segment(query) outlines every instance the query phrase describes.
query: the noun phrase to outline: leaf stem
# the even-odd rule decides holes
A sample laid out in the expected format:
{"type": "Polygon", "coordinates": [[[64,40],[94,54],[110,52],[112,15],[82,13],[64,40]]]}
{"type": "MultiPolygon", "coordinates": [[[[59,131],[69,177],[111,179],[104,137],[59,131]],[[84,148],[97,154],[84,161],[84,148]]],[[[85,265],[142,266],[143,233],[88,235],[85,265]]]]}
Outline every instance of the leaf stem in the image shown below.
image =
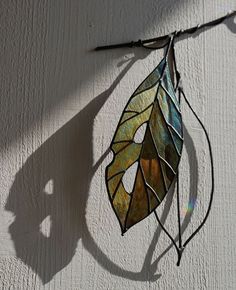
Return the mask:
{"type": "Polygon", "coordinates": [[[178,251],[178,257],[177,266],[180,266],[180,264],[183,252],[184,248],[179,248],[178,251]]]}

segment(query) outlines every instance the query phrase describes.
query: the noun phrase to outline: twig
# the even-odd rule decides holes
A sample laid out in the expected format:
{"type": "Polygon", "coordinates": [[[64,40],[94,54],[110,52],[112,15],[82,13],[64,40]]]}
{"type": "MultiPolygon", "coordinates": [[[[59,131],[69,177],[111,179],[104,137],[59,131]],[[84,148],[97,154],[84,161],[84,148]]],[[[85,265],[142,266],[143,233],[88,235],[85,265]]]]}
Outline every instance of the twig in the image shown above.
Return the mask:
{"type": "Polygon", "coordinates": [[[133,47],[142,47],[146,44],[162,41],[167,39],[172,35],[174,34],[176,38],[184,35],[193,34],[201,29],[208,27],[212,27],[220,24],[225,21],[225,20],[234,16],[236,16],[236,10],[232,11],[230,11],[224,16],[203,24],[199,24],[191,28],[189,28],[185,30],[181,30],[162,36],[154,38],[143,40],[133,41],[125,43],[116,44],[112,45],[100,46],[95,48],[96,51],[103,50],[119,48],[128,47],[132,48],[133,47]]]}

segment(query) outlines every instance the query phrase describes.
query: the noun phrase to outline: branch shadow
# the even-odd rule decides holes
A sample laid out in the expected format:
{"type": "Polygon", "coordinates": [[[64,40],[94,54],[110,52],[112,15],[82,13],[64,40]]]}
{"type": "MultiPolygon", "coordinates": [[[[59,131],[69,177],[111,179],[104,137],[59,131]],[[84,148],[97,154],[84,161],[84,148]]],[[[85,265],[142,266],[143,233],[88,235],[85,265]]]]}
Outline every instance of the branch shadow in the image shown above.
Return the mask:
{"type": "MultiPolygon", "coordinates": [[[[205,32],[209,31],[215,28],[215,26],[210,26],[208,27],[207,27],[200,29],[193,34],[189,34],[185,35],[185,34],[177,38],[175,41],[177,43],[189,38],[196,38],[201,34],[205,32]]],[[[236,34],[236,17],[230,17],[230,18],[223,21],[222,24],[225,25],[228,30],[234,34],[236,34]]]]}

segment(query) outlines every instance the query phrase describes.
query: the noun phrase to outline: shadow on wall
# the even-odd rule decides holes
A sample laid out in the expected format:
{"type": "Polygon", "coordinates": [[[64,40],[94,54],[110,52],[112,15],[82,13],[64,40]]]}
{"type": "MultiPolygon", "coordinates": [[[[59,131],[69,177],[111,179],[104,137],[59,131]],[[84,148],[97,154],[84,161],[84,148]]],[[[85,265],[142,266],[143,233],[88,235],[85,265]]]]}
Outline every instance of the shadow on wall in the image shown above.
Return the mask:
{"type": "Polygon", "coordinates": [[[80,238],[84,241],[85,247],[93,253],[97,251],[96,244],[92,239],[87,228],[85,218],[85,211],[88,195],[90,183],[94,173],[103,160],[102,156],[95,166],[93,166],[93,135],[93,124],[95,117],[120,80],[139,57],[134,57],[126,66],[111,86],[111,87],[98,96],[91,102],[71,120],[51,137],[32,154],[22,168],[17,174],[9,195],[6,207],[7,210],[11,211],[16,215],[15,220],[10,227],[9,231],[14,242],[17,255],[23,262],[31,267],[41,278],[44,283],[50,281],[54,275],[68,264],[74,255],[77,243],[80,238]],[[52,222],[50,237],[45,237],[40,231],[40,224],[49,214],[52,222]],[[51,180],[53,183],[53,194],[49,194],[45,192],[45,187],[51,180]],[[90,247],[88,245],[91,240],[90,247]]]}
{"type": "MultiPolygon", "coordinates": [[[[154,0],[150,1],[148,7],[142,0],[128,1],[105,0],[102,5],[93,1],[79,1],[75,0],[46,2],[25,2],[20,5],[6,0],[2,0],[2,24],[0,30],[1,43],[5,43],[0,53],[3,60],[1,67],[1,94],[7,101],[1,103],[1,111],[9,114],[0,114],[0,126],[1,132],[0,147],[1,151],[20,139],[33,126],[42,120],[42,114],[50,114],[54,107],[76,91],[80,89],[81,85],[93,78],[97,68],[102,68],[106,62],[106,54],[87,53],[88,49],[104,42],[103,34],[107,41],[112,34],[112,41],[118,41],[123,39],[123,30],[119,24],[121,19],[127,26],[126,37],[138,39],[141,32],[149,26],[156,17],[156,12],[164,9],[167,16],[183,5],[173,0],[158,1],[154,0]],[[142,22],[138,16],[142,9],[145,16],[142,22]],[[146,15],[154,15],[152,20],[146,15]],[[113,14],[112,21],[109,14],[113,14]],[[125,5],[125,13],[122,12],[125,5]]],[[[84,244],[95,256],[96,244],[90,237],[85,221],[85,210],[90,181],[96,169],[92,165],[92,127],[94,118],[119,81],[137,58],[136,56],[127,66],[110,88],[96,98],[76,116],[58,131],[42,145],[30,156],[16,176],[7,200],[6,209],[13,212],[16,217],[9,229],[18,256],[25,264],[30,266],[41,278],[44,283],[48,282],[53,276],[70,262],[73,256],[79,239],[83,237],[84,244]],[[40,233],[40,223],[50,214],[52,221],[51,237],[47,238],[40,233]],[[53,194],[49,195],[45,191],[45,186],[51,179],[54,185],[53,194]]],[[[124,273],[116,264],[111,267],[110,261],[101,253],[101,263],[107,269],[111,268],[118,273],[124,273]]],[[[124,51],[114,54],[109,54],[109,58],[120,56],[124,51]]],[[[159,23],[166,21],[162,13],[158,18],[159,23]]]]}
{"type": "MultiPolygon", "coordinates": [[[[13,212],[16,220],[8,228],[15,246],[17,256],[37,273],[44,283],[49,282],[55,274],[69,264],[75,252],[79,239],[81,239],[84,246],[103,268],[111,273],[128,279],[145,281],[150,280],[155,281],[161,275],[155,274],[158,260],[152,264],[152,258],[161,230],[157,229],[145,259],[142,270],[138,272],[126,271],[111,261],[96,244],[89,231],[86,222],[85,213],[91,179],[107,153],[107,151],[93,167],[92,141],[93,125],[95,117],[109,96],[113,91],[121,79],[133,64],[140,56],[136,55],[126,66],[108,90],[99,95],[78,114],[52,136],[31,155],[16,176],[10,192],[6,206],[6,210],[13,212]],[[50,236],[46,237],[40,230],[40,224],[49,215],[52,221],[50,236]],[[45,191],[45,187],[51,180],[53,184],[53,191],[50,195],[45,191]]],[[[192,193],[190,198],[196,198],[197,178],[197,162],[194,147],[190,137],[186,135],[190,141],[186,141],[188,144],[192,177],[191,183],[192,193]]],[[[173,199],[173,193],[167,197],[163,214],[161,219],[164,225],[173,199]]],[[[190,220],[191,214],[185,217],[185,228],[190,220]]],[[[145,53],[141,52],[143,58],[145,53]]]]}
{"type": "MultiPolygon", "coordinates": [[[[7,200],[6,209],[15,214],[15,220],[9,228],[10,233],[15,246],[17,256],[37,273],[44,283],[49,282],[55,274],[68,265],[74,256],[78,241],[82,240],[84,246],[104,269],[115,275],[121,276],[128,279],[144,281],[158,279],[159,274],[155,274],[159,260],[168,251],[170,247],[152,264],[154,250],[160,235],[160,229],[155,233],[144,262],[143,267],[139,273],[124,270],[110,260],[98,247],[90,234],[86,224],[85,215],[86,204],[91,180],[96,170],[104,159],[105,153],[93,167],[92,137],[93,123],[95,117],[111,93],[131,66],[140,56],[136,55],[126,66],[110,88],[95,98],[69,122],[59,130],[35,151],[28,159],[16,176],[7,200]],[[49,214],[52,222],[50,237],[45,237],[40,230],[40,224],[49,214]],[[45,187],[52,179],[53,185],[53,194],[45,193],[45,187]]],[[[53,92],[52,102],[57,102],[67,96],[78,85],[77,75],[79,62],[72,60],[77,51],[72,52],[72,59],[64,59],[65,63],[62,66],[64,78],[49,78],[51,85],[49,92],[53,92]],[[67,82],[63,90],[58,89],[58,85],[66,76],[67,82]]],[[[197,178],[197,161],[193,143],[190,137],[186,134],[185,142],[187,146],[191,173],[191,194],[190,199],[196,198],[197,178]]],[[[169,194],[161,220],[165,222],[172,200],[173,196],[169,194]]],[[[191,214],[187,214],[182,225],[182,232],[186,228],[191,218],[191,214]]],[[[55,51],[59,58],[65,51],[55,51]]],[[[40,104],[36,97],[32,101],[36,101],[35,107],[40,104]]],[[[16,113],[19,108],[15,106],[12,111],[16,113]]],[[[91,72],[87,72],[84,76],[88,77],[91,72]]],[[[35,88],[42,86],[42,81],[35,88]]],[[[16,126],[15,131],[21,129],[16,126]]],[[[52,55],[52,50],[48,56],[52,55]]]]}

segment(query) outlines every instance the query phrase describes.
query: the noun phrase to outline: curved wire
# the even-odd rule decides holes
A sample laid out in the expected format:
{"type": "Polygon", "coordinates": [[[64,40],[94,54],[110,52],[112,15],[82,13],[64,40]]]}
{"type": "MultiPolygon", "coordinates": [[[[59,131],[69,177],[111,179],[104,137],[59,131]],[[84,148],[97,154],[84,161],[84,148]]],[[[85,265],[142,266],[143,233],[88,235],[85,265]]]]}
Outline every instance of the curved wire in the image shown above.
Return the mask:
{"type": "MultiPolygon", "coordinates": [[[[183,251],[182,243],[181,230],[180,218],[179,201],[179,176],[177,172],[177,197],[178,217],[179,237],[179,247],[177,244],[175,240],[168,231],[163,224],[159,218],[156,212],[156,210],[154,210],[154,213],[157,221],[162,229],[166,234],[169,238],[173,244],[177,252],[178,256],[177,266],[181,265],[180,264],[181,259],[183,251]]],[[[167,60],[170,50],[173,49],[173,61],[175,72],[177,79],[177,83],[176,90],[179,84],[180,76],[176,66],[175,56],[174,49],[174,41],[176,34],[177,33],[173,33],[173,34],[169,36],[169,42],[168,46],[166,50],[165,56],[166,60],[167,60]]],[[[179,96],[179,102],[180,100],[180,94],[179,96]]]]}
{"type": "Polygon", "coordinates": [[[188,243],[192,240],[205,224],[210,212],[212,205],[214,193],[214,186],[215,188],[214,182],[215,178],[214,177],[214,170],[213,155],[211,143],[208,133],[204,125],[192,107],[185,94],[183,90],[179,85],[180,79],[180,75],[177,69],[174,50],[174,39],[177,33],[174,33],[170,38],[168,47],[166,53],[166,58],[168,54],[171,46],[173,47],[173,52],[175,69],[177,76],[177,83],[176,88],[179,92],[179,103],[181,95],[182,95],[185,101],[190,109],[202,128],[206,137],[209,150],[210,161],[211,167],[211,176],[212,186],[210,195],[210,199],[207,211],[205,216],[201,224],[197,228],[189,237],[183,244],[182,241],[181,228],[180,215],[180,211],[179,188],[179,181],[178,179],[179,177],[177,173],[177,203],[178,217],[179,239],[179,247],[174,238],[170,234],[164,226],[157,215],[156,211],[153,211],[159,224],[163,230],[171,240],[178,254],[178,259],[177,264],[179,267],[183,251],[188,243]]]}
{"type": "Polygon", "coordinates": [[[170,239],[175,247],[177,252],[178,254],[180,250],[176,243],[174,239],[166,229],[160,220],[156,212],[156,210],[154,210],[154,213],[159,224],[162,229],[170,239]]]}
{"type": "MultiPolygon", "coordinates": [[[[160,226],[166,234],[169,237],[173,244],[176,249],[178,256],[177,266],[179,266],[181,260],[182,254],[184,250],[187,245],[195,236],[205,224],[210,212],[212,205],[213,200],[215,183],[214,180],[215,180],[214,175],[214,170],[213,155],[211,143],[208,133],[204,125],[192,107],[187,98],[182,88],[178,88],[180,94],[182,94],[183,98],[201,126],[203,130],[207,140],[209,151],[210,160],[211,166],[211,174],[212,186],[210,195],[210,199],[207,211],[205,216],[202,222],[198,227],[189,237],[182,245],[182,241],[180,241],[179,248],[175,240],[170,234],[164,226],[160,220],[156,212],[155,210],[154,213],[158,222],[160,226]]],[[[181,229],[179,226],[179,239],[181,239],[181,229]]],[[[180,214],[178,210],[178,218],[180,218],[180,214]]],[[[178,189],[178,184],[177,185],[177,191],[178,189]]],[[[178,199],[177,202],[179,202],[178,199]]],[[[180,227],[180,222],[179,225],[180,227]]],[[[178,179],[177,182],[178,183],[178,179]]]]}
{"type": "Polygon", "coordinates": [[[192,112],[201,126],[205,134],[207,140],[209,151],[211,167],[211,176],[212,186],[210,195],[210,199],[207,211],[205,216],[202,222],[198,227],[183,244],[183,249],[189,243],[200,230],[204,225],[209,215],[212,205],[214,193],[215,181],[214,174],[214,170],[213,155],[211,143],[208,132],[200,119],[192,107],[187,98],[182,88],[179,88],[179,91],[182,95],[185,101],[192,112]]]}
{"type": "MultiPolygon", "coordinates": [[[[180,207],[180,195],[179,176],[179,169],[178,167],[177,176],[177,181],[176,185],[177,189],[176,188],[177,200],[177,208],[178,226],[178,230],[179,244],[179,248],[182,249],[183,249],[182,242],[182,233],[181,224],[180,207]]],[[[175,92],[179,87],[180,79],[180,75],[177,69],[177,66],[175,57],[174,46],[173,49],[173,56],[175,69],[177,77],[177,82],[175,92]]],[[[179,90],[177,91],[179,92],[178,96],[179,106],[181,103],[181,95],[179,90]]],[[[180,263],[180,259],[178,264],[177,262],[177,265],[181,264],[180,263]]],[[[181,257],[180,258],[181,260],[181,257]]]]}

